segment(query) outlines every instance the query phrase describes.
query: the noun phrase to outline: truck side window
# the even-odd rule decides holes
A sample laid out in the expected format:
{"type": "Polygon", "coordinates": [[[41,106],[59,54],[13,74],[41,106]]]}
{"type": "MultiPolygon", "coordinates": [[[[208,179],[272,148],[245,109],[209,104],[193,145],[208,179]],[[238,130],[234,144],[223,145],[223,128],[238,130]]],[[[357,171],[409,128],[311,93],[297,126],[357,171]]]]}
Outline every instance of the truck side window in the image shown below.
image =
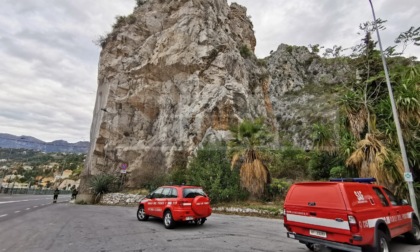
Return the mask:
{"type": "Polygon", "coordinates": [[[379,198],[382,205],[385,206],[389,206],[389,205],[388,201],[387,201],[385,196],[379,188],[375,187],[373,187],[373,189],[379,198]]]}
{"type": "Polygon", "coordinates": [[[395,206],[400,205],[402,205],[402,201],[400,200],[395,196],[394,196],[392,192],[385,188],[384,189],[384,190],[388,197],[391,203],[391,205],[395,206]]]}

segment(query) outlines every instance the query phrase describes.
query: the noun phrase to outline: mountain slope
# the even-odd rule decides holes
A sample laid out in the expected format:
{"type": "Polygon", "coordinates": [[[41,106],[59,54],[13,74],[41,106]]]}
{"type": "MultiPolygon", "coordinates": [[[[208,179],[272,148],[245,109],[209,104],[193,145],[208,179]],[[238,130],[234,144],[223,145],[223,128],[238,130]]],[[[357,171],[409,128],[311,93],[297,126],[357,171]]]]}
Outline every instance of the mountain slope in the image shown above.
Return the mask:
{"type": "Polygon", "coordinates": [[[79,153],[87,153],[90,143],[86,141],[82,141],[74,143],[69,143],[63,140],[58,140],[50,142],[45,142],[36,138],[29,136],[17,136],[9,134],[0,133],[0,148],[18,148],[29,149],[46,152],[56,152],[79,153]]]}

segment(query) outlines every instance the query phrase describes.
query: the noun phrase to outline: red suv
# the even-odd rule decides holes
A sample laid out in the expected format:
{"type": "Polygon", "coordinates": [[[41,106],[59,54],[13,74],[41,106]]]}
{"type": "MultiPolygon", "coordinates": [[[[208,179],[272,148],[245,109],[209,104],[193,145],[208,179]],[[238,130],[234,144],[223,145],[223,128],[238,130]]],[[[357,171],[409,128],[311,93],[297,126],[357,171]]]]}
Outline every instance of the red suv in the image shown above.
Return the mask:
{"type": "Polygon", "coordinates": [[[293,184],[287,194],[284,205],[284,225],[288,231],[287,236],[304,244],[313,251],[324,247],[346,251],[372,251],[376,252],[383,251],[390,252],[389,243],[391,239],[403,234],[410,244],[420,244],[420,234],[419,219],[407,201],[398,199],[388,189],[372,183],[376,181],[373,177],[364,179],[339,179],[329,182],[306,182],[293,184]]]}
{"type": "Polygon", "coordinates": [[[207,217],[211,215],[212,211],[210,204],[210,200],[201,187],[193,186],[162,186],[157,189],[140,201],[137,213],[137,217],[139,221],[146,221],[150,216],[162,218],[165,228],[170,229],[175,226],[175,222],[182,221],[192,221],[198,225],[203,225],[207,217]]]}

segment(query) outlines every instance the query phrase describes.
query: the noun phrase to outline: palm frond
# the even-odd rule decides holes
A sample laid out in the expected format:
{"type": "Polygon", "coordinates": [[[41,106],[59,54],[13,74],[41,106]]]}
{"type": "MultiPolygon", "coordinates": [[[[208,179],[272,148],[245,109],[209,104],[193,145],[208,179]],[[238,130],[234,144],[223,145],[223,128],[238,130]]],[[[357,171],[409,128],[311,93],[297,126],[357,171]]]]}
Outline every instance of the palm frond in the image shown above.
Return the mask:
{"type": "Polygon", "coordinates": [[[358,172],[360,177],[377,177],[378,180],[381,180],[383,176],[381,175],[380,170],[385,162],[388,158],[388,151],[385,145],[380,141],[372,134],[366,134],[365,139],[360,140],[357,144],[357,148],[352,154],[346,161],[346,165],[352,167],[356,168],[358,172]]]}

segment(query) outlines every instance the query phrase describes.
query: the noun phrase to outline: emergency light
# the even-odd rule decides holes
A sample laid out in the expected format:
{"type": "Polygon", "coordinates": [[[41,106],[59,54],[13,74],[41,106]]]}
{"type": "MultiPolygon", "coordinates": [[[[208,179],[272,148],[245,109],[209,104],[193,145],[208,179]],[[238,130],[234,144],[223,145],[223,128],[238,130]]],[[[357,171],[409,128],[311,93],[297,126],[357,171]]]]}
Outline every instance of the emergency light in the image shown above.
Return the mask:
{"type": "Polygon", "coordinates": [[[376,178],[370,177],[372,178],[331,178],[330,181],[333,182],[352,182],[365,183],[369,183],[369,184],[373,183],[377,181],[376,178]]]}

